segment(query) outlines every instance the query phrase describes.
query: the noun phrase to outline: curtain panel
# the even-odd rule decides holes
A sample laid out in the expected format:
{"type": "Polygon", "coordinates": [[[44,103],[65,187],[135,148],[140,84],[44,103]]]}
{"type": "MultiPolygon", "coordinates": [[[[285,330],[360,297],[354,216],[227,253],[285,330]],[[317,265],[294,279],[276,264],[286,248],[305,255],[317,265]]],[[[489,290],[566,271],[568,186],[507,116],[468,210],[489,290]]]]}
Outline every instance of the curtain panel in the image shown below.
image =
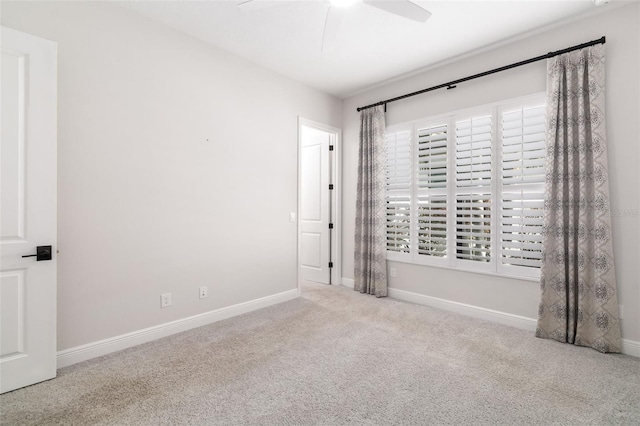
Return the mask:
{"type": "Polygon", "coordinates": [[[543,239],[543,261],[541,271],[541,296],[536,336],[593,348],[602,352],[620,352],[621,340],[612,241],[605,118],[605,45],[598,45],[548,59],[547,67],[548,74],[547,87],[548,106],[547,113],[547,171],[545,193],[543,239]]]}
{"type": "Polygon", "coordinates": [[[355,283],[354,290],[366,293],[381,297],[387,296],[386,247],[386,170],[385,117],[383,106],[361,110],[360,123],[360,132],[356,212],[354,267],[355,283]]]}

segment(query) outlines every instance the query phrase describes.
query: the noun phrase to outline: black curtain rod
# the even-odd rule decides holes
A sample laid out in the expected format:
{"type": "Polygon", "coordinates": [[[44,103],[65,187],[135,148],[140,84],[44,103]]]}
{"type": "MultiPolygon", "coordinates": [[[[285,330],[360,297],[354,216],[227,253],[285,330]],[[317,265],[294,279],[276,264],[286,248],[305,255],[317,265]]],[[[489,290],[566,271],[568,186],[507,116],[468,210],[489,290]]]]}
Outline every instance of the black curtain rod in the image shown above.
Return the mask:
{"type": "Polygon", "coordinates": [[[443,88],[452,89],[456,87],[456,84],[503,71],[563,54],[569,52],[598,44],[604,44],[606,41],[604,36],[599,39],[578,45],[553,52],[533,58],[512,64],[504,66],[488,71],[435,86],[425,89],[400,96],[382,101],[369,105],[357,108],[358,112],[362,110],[377,106],[384,105],[386,111],[386,104],[403,99],[439,89],[443,88]]]}

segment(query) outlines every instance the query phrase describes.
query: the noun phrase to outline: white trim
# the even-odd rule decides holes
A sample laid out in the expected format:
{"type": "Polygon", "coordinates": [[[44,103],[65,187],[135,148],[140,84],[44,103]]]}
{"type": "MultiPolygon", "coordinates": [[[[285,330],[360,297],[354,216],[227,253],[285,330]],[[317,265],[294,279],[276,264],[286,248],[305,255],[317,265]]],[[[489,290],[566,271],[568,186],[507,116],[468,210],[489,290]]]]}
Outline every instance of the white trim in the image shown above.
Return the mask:
{"type": "Polygon", "coordinates": [[[635,341],[627,339],[622,339],[622,343],[621,348],[622,353],[628,355],[640,358],[640,341],[635,341]]]}
{"type": "Polygon", "coordinates": [[[408,302],[440,309],[476,318],[514,327],[517,328],[530,331],[535,331],[537,321],[534,319],[475,306],[452,301],[392,288],[388,288],[389,297],[408,302]]]}
{"type": "Polygon", "coordinates": [[[315,128],[326,132],[332,134],[334,148],[332,152],[333,157],[332,162],[330,159],[331,174],[330,179],[335,188],[328,194],[332,201],[332,210],[333,236],[331,246],[333,267],[331,273],[331,278],[335,285],[342,275],[342,263],[341,259],[342,255],[341,247],[342,235],[342,221],[341,223],[342,211],[341,201],[342,195],[341,187],[342,179],[342,130],[338,128],[298,116],[297,162],[297,212],[296,225],[297,281],[299,290],[302,283],[299,261],[300,257],[300,244],[299,237],[300,231],[301,193],[301,151],[300,147],[301,141],[301,129],[303,125],[309,127],[315,128]]]}
{"type": "Polygon", "coordinates": [[[226,307],[170,322],[83,345],[57,352],[57,368],[61,368],[94,358],[142,344],[178,333],[250,312],[263,308],[298,298],[300,294],[299,288],[249,301],[226,307]]]}
{"type": "MultiPolygon", "coordinates": [[[[424,295],[397,289],[388,288],[388,296],[403,301],[431,307],[448,311],[479,319],[485,320],[513,327],[524,330],[535,332],[537,321],[536,319],[521,316],[489,309],[424,295]]],[[[640,357],[640,342],[622,338],[621,353],[636,357],[640,357]]],[[[347,279],[343,278],[343,286],[345,281],[347,279]]]]}
{"type": "Polygon", "coordinates": [[[341,281],[341,285],[346,287],[353,288],[355,287],[355,280],[353,279],[346,278],[342,277],[341,281]]]}
{"type": "Polygon", "coordinates": [[[496,272],[485,270],[466,268],[463,266],[452,266],[431,262],[428,263],[424,261],[418,262],[408,259],[394,258],[396,257],[390,258],[389,255],[392,252],[387,252],[387,262],[391,262],[408,264],[422,266],[439,268],[458,271],[462,272],[493,276],[504,278],[507,278],[538,283],[540,282],[540,277],[531,275],[530,276],[517,274],[512,272],[507,274],[500,274],[496,272]]]}

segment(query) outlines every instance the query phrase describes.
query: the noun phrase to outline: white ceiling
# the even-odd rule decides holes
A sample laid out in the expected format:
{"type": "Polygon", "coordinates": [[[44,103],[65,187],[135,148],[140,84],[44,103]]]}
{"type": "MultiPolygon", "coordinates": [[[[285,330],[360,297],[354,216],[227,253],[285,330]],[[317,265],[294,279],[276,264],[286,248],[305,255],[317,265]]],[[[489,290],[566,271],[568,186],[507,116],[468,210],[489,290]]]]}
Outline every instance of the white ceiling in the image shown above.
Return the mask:
{"type": "Polygon", "coordinates": [[[199,1],[182,1],[129,1],[117,3],[153,20],[167,25],[279,73],[336,96],[346,97],[378,83],[517,36],[535,29],[596,11],[593,0],[567,0],[440,1],[418,0],[413,1],[433,14],[426,23],[419,23],[396,16],[359,2],[344,11],[345,17],[333,49],[321,54],[322,35],[329,3],[325,0],[287,1],[263,1],[268,7],[244,10],[236,6],[237,0],[199,1]]]}

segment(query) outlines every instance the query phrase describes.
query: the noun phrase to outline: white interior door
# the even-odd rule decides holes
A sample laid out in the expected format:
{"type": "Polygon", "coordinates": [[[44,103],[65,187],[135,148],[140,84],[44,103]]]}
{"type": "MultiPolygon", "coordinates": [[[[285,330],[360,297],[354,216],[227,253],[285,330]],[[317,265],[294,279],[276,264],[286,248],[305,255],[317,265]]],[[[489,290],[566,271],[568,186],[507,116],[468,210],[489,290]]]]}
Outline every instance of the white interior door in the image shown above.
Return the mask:
{"type": "Polygon", "coordinates": [[[330,219],[329,193],[330,173],[330,149],[332,134],[328,132],[302,123],[300,129],[300,195],[299,218],[299,264],[302,281],[311,281],[330,284],[330,231],[329,227],[330,219]]]}
{"type": "Polygon", "coordinates": [[[57,51],[55,43],[13,30],[1,27],[1,114],[0,187],[1,191],[0,222],[0,393],[52,378],[56,376],[56,212],[57,184],[56,163],[57,51]],[[38,245],[41,257],[23,257],[36,253],[38,245]],[[47,245],[52,259],[46,260],[47,245]]]}

